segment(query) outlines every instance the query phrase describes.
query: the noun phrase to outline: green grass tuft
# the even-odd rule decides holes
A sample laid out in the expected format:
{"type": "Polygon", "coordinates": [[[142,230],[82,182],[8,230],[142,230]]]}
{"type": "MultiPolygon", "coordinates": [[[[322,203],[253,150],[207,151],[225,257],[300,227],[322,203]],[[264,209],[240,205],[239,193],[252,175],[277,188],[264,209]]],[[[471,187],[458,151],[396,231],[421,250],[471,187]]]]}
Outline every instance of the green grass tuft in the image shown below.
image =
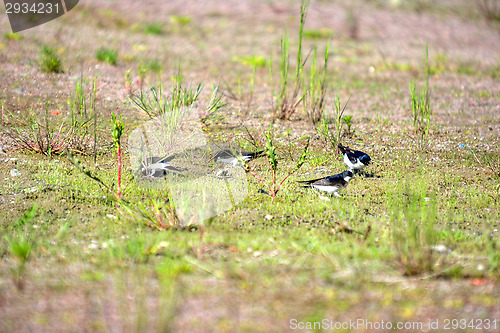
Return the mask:
{"type": "Polygon", "coordinates": [[[42,46],[40,53],[39,60],[39,65],[42,71],[49,73],[59,73],[64,72],[62,61],[61,57],[57,55],[56,50],[50,47],[46,46],[42,46]]]}
{"type": "Polygon", "coordinates": [[[96,59],[99,61],[108,63],[112,65],[116,65],[118,60],[118,52],[119,51],[102,47],[96,51],[96,59]]]}

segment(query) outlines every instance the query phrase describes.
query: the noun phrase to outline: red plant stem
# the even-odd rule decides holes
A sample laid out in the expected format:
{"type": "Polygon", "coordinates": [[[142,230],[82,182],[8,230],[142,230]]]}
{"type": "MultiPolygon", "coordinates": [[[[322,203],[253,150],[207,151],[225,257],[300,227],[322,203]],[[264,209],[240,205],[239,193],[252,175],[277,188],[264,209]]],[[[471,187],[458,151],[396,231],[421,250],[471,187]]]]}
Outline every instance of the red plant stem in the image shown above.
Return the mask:
{"type": "Polygon", "coordinates": [[[276,190],[276,194],[278,192],[281,186],[294,172],[293,172],[289,174],[279,183],[279,184],[276,190]]]}
{"type": "Polygon", "coordinates": [[[277,193],[276,184],[276,177],[274,169],[273,169],[271,165],[272,177],[272,186],[271,197],[274,199],[277,193]]]}
{"type": "Polygon", "coordinates": [[[253,170],[249,169],[249,172],[262,183],[267,187],[270,192],[271,192],[271,189],[268,184],[266,184],[264,180],[257,175],[253,170]]]}
{"type": "Polygon", "coordinates": [[[118,199],[121,199],[121,170],[122,166],[121,153],[121,146],[118,142],[117,152],[118,156],[118,190],[117,195],[118,199]]]}

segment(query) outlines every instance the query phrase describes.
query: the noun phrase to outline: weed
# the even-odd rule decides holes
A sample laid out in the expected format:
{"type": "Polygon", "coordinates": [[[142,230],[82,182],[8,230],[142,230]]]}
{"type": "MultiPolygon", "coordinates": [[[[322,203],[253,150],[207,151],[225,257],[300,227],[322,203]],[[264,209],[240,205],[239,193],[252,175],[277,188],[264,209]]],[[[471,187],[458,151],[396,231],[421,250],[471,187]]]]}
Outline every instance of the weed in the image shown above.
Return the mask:
{"type": "Polygon", "coordinates": [[[326,28],[322,28],[324,29],[317,29],[319,30],[312,29],[304,30],[304,37],[305,37],[313,39],[327,39],[332,37],[333,35],[333,30],[326,28]]]}
{"type": "MultiPolygon", "coordinates": [[[[332,149],[336,149],[337,145],[341,143],[342,135],[342,127],[343,122],[347,124],[345,120],[343,115],[348,104],[350,100],[350,97],[342,108],[340,104],[340,99],[338,96],[334,96],[334,100],[333,107],[334,115],[333,124],[334,126],[333,133],[330,127],[331,121],[325,116],[323,116],[321,122],[317,127],[317,131],[320,136],[326,144],[330,146],[332,149]]],[[[350,126],[348,131],[350,133],[350,126]]],[[[350,117],[348,121],[350,122],[350,117]]]]}
{"type": "Polygon", "coordinates": [[[234,61],[242,64],[246,66],[249,66],[253,68],[258,67],[264,67],[268,66],[268,60],[263,56],[254,55],[252,56],[233,56],[232,59],[234,61]]]}
{"type": "MultiPolygon", "coordinates": [[[[281,51],[280,74],[280,81],[278,94],[276,98],[276,103],[273,107],[274,118],[277,119],[288,120],[297,110],[299,105],[304,99],[305,93],[300,93],[304,85],[303,75],[303,71],[305,64],[302,60],[302,50],[303,30],[308,10],[309,0],[303,0],[301,4],[297,56],[294,88],[292,94],[289,93],[289,39],[286,33],[281,37],[281,51]]],[[[272,82],[272,65],[270,65],[271,77],[272,82]]]]}
{"type": "Polygon", "coordinates": [[[40,53],[39,60],[39,65],[42,71],[49,73],[59,73],[64,72],[62,61],[61,57],[57,55],[56,50],[47,46],[42,46],[40,53]]]}
{"type": "Polygon", "coordinates": [[[114,113],[112,113],[112,120],[111,118],[112,126],[112,136],[115,148],[117,153],[118,165],[117,186],[118,186],[116,198],[121,199],[122,191],[121,185],[122,163],[121,139],[124,128],[123,119],[118,120],[114,113]]]}
{"type": "Polygon", "coordinates": [[[180,71],[172,80],[172,93],[169,97],[163,93],[161,80],[158,81],[158,87],[152,86],[150,88],[149,94],[142,89],[140,89],[139,94],[131,94],[129,97],[131,102],[134,107],[145,114],[152,119],[174,110],[192,105],[198,98],[203,88],[203,87],[200,83],[197,87],[195,91],[189,87],[185,89],[182,85],[182,77],[180,71]]]}
{"type": "Polygon", "coordinates": [[[494,276],[498,278],[500,275],[500,252],[498,248],[499,246],[498,240],[490,236],[488,240],[488,258],[490,271],[494,276]]]}
{"type": "Polygon", "coordinates": [[[118,52],[117,50],[109,49],[104,47],[100,47],[96,52],[96,58],[98,61],[105,62],[112,65],[116,65],[118,60],[118,52]]]}
{"type": "Polygon", "coordinates": [[[94,160],[96,160],[97,152],[97,114],[95,105],[97,89],[97,78],[94,78],[91,82],[90,87],[87,87],[86,82],[81,74],[80,78],[75,81],[75,87],[72,97],[68,100],[71,116],[71,125],[70,144],[68,148],[75,152],[82,154],[86,154],[93,147],[94,160]],[[93,143],[89,143],[92,137],[93,143]]]}
{"type": "Polygon", "coordinates": [[[478,165],[487,173],[495,177],[496,177],[500,178],[500,157],[496,154],[485,154],[487,153],[481,154],[479,158],[478,156],[474,150],[470,149],[470,151],[478,165]]]}
{"type": "Polygon", "coordinates": [[[200,121],[206,125],[209,121],[214,119],[214,117],[218,111],[222,108],[228,104],[223,100],[223,96],[219,89],[219,85],[217,85],[212,91],[211,97],[208,106],[201,112],[199,112],[200,121]]]}
{"type": "Polygon", "coordinates": [[[27,262],[33,249],[33,242],[27,239],[24,233],[21,229],[21,227],[30,221],[35,217],[38,207],[35,205],[29,210],[14,223],[16,231],[14,235],[10,237],[6,236],[5,237],[9,249],[11,253],[18,261],[16,266],[13,271],[14,279],[16,285],[18,289],[22,289],[24,285],[22,278],[24,274],[27,262]]]}
{"type": "Polygon", "coordinates": [[[346,116],[342,117],[342,120],[347,127],[347,136],[352,137],[352,136],[354,133],[354,131],[351,131],[352,123],[352,117],[354,116],[350,115],[352,116],[346,116]]]}
{"type": "Polygon", "coordinates": [[[271,184],[269,184],[254,172],[248,165],[245,161],[241,161],[244,165],[246,170],[249,172],[257,179],[268,188],[270,196],[273,198],[275,198],[281,187],[286,180],[292,175],[299,170],[306,161],[310,139],[311,138],[307,137],[307,141],[304,147],[300,158],[297,162],[293,170],[287,173],[285,177],[278,183],[277,177],[278,167],[278,156],[276,153],[276,148],[273,141],[274,135],[271,127],[266,133],[266,144],[265,148],[271,174],[271,184]]]}
{"type": "Polygon", "coordinates": [[[12,32],[7,32],[4,34],[4,38],[8,41],[18,41],[23,39],[23,36],[20,34],[12,32]]]}
{"type": "Polygon", "coordinates": [[[417,92],[416,84],[412,81],[410,81],[411,105],[411,113],[415,135],[421,140],[423,141],[425,137],[429,134],[432,111],[430,103],[429,73],[428,52],[428,45],[426,48],[425,77],[425,84],[421,92],[417,92]]]}
{"type": "Polygon", "coordinates": [[[45,108],[43,123],[37,122],[35,111],[31,108],[29,111],[29,115],[27,121],[21,121],[20,124],[25,125],[28,130],[23,130],[18,126],[14,126],[7,130],[7,134],[13,139],[15,144],[21,149],[37,153],[48,156],[59,155],[63,153],[70,143],[69,136],[70,132],[65,129],[63,121],[57,128],[52,126],[48,110],[48,105],[45,108]]]}
{"type": "Polygon", "coordinates": [[[500,2],[496,0],[475,0],[476,4],[480,12],[486,20],[491,21],[500,21],[500,2]]]}
{"type": "Polygon", "coordinates": [[[144,33],[147,34],[158,35],[162,35],[164,32],[163,28],[163,24],[162,24],[158,22],[152,22],[154,23],[149,23],[144,26],[144,33]]]}
{"type": "Polygon", "coordinates": [[[396,258],[402,270],[403,274],[408,276],[421,274],[433,271],[436,260],[433,250],[438,240],[439,234],[435,229],[435,225],[437,220],[437,206],[435,198],[427,197],[425,184],[416,184],[420,190],[415,190],[406,185],[404,190],[400,184],[393,192],[388,192],[387,202],[392,228],[392,237],[396,253],[396,258]]]}
{"type": "Polygon", "coordinates": [[[190,16],[181,16],[174,15],[170,16],[170,22],[175,25],[180,26],[185,26],[191,23],[192,20],[190,16]]]}
{"type": "Polygon", "coordinates": [[[325,49],[323,68],[318,70],[316,65],[317,51],[316,46],[314,49],[310,73],[310,79],[309,88],[304,97],[304,106],[309,119],[315,126],[323,118],[326,101],[327,86],[326,77],[329,54],[329,42],[325,49]]]}

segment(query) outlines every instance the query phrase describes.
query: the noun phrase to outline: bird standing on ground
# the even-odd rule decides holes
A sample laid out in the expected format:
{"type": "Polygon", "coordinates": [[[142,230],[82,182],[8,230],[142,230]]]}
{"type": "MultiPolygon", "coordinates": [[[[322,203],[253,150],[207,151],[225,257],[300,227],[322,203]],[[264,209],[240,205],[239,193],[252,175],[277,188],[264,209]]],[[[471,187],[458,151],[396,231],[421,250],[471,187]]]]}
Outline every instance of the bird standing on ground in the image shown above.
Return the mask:
{"type": "Polygon", "coordinates": [[[185,169],[171,165],[168,162],[175,158],[175,155],[171,155],[166,157],[149,157],[142,163],[141,172],[144,176],[156,178],[163,177],[170,173],[178,173],[184,171],[185,169]]]}
{"type": "MultiPolygon", "coordinates": [[[[231,164],[235,167],[239,162],[238,158],[233,151],[229,149],[225,149],[220,151],[215,154],[213,158],[215,162],[223,163],[227,164],[231,164]]],[[[254,152],[240,152],[241,156],[244,161],[249,161],[262,156],[264,155],[264,150],[260,151],[254,152]]]]}
{"type": "Polygon", "coordinates": [[[334,195],[340,197],[338,192],[347,187],[347,186],[354,174],[350,171],[344,171],[342,173],[322,178],[304,181],[296,181],[300,184],[303,184],[303,187],[310,187],[317,190],[328,193],[330,195],[334,195]]]}
{"type": "Polygon", "coordinates": [[[338,149],[342,152],[343,156],[344,163],[348,166],[351,171],[355,173],[362,170],[365,166],[370,165],[371,159],[369,155],[363,152],[355,150],[350,149],[349,147],[345,147],[338,143],[338,149]]]}

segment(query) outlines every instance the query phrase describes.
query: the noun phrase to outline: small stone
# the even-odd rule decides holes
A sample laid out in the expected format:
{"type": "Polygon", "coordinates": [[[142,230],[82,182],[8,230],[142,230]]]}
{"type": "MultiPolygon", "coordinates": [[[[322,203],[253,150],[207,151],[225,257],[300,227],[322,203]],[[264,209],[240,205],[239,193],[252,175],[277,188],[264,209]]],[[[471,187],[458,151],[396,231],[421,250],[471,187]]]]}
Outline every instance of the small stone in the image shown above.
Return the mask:
{"type": "Polygon", "coordinates": [[[11,169],[10,174],[12,177],[16,177],[21,176],[21,172],[16,169],[11,169]]]}
{"type": "Polygon", "coordinates": [[[273,216],[271,215],[266,215],[265,218],[270,221],[271,220],[273,219],[273,216]]]}

